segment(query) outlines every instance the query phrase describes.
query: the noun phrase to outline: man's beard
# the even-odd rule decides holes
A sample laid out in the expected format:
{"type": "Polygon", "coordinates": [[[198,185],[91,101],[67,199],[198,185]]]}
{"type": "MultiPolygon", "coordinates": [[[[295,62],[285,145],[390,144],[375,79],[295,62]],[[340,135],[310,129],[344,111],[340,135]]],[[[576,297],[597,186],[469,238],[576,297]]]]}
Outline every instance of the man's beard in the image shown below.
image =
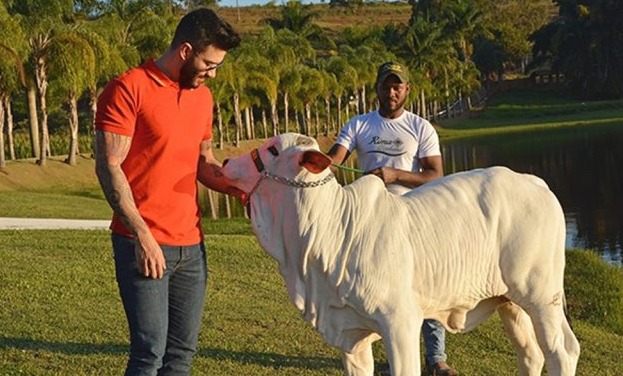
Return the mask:
{"type": "Polygon", "coordinates": [[[200,85],[194,81],[198,76],[198,70],[193,66],[192,59],[188,59],[180,69],[179,78],[179,84],[180,88],[187,89],[194,89],[200,85]]]}
{"type": "Polygon", "coordinates": [[[395,107],[392,108],[391,100],[389,99],[385,102],[381,104],[382,109],[386,112],[388,113],[399,110],[401,108],[403,108],[407,98],[406,97],[401,100],[396,101],[395,107]]]}

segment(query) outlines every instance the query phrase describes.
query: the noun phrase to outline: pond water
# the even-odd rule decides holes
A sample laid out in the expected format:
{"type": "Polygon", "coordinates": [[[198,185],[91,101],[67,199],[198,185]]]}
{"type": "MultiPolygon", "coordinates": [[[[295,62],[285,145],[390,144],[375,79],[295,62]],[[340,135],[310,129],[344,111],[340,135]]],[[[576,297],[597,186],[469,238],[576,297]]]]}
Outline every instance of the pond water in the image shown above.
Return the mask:
{"type": "Polygon", "coordinates": [[[544,179],[561,202],[566,217],[567,235],[566,247],[590,248],[600,252],[604,260],[618,266],[622,266],[623,222],[623,124],[569,128],[534,132],[524,134],[481,137],[442,143],[442,152],[444,159],[445,174],[476,168],[503,165],[519,172],[531,173],[544,179]]]}

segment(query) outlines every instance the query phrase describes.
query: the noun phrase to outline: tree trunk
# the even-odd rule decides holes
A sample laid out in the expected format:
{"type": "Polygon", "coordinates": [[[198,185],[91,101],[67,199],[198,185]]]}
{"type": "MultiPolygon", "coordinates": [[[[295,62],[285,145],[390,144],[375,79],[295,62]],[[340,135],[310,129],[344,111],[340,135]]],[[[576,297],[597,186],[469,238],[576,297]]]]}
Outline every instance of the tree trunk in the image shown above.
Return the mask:
{"type": "Polygon", "coordinates": [[[305,104],[305,125],[304,123],[305,130],[304,134],[310,136],[311,134],[311,103],[309,102],[305,104]]]}
{"type": "Polygon", "coordinates": [[[89,90],[89,102],[92,119],[92,123],[89,131],[93,134],[95,130],[95,121],[97,110],[97,100],[98,96],[97,93],[97,89],[98,88],[94,87],[89,90]]]}
{"type": "Polygon", "coordinates": [[[207,196],[210,210],[211,219],[216,220],[214,219],[218,219],[218,193],[209,189],[205,188],[205,192],[207,196]]]}
{"type": "Polygon", "coordinates": [[[421,114],[419,115],[423,118],[425,118],[427,117],[426,104],[425,93],[423,89],[421,89],[420,92],[421,110],[421,114]]]}
{"type": "Polygon", "coordinates": [[[69,98],[70,114],[69,124],[70,128],[70,145],[67,160],[68,165],[76,165],[77,163],[76,157],[78,149],[78,118],[77,97],[75,93],[71,93],[69,98]]]}
{"type": "Polygon", "coordinates": [[[11,160],[15,160],[16,158],[14,143],[13,132],[13,117],[12,112],[11,101],[9,96],[4,98],[5,115],[7,127],[7,131],[9,151],[9,156],[11,160]]]}
{"type": "Polygon", "coordinates": [[[285,132],[288,133],[289,131],[289,102],[288,93],[287,90],[284,94],[284,112],[285,128],[285,132]]]}
{"type": "Polygon", "coordinates": [[[273,136],[275,136],[279,134],[279,121],[277,107],[277,103],[278,102],[275,101],[271,102],[271,120],[273,128],[273,136]]]}
{"type": "Polygon", "coordinates": [[[317,101],[314,101],[315,122],[315,136],[316,138],[319,136],[320,132],[320,120],[317,101]]]}
{"type": "MultiPolygon", "coordinates": [[[[341,96],[337,96],[337,121],[338,127],[341,127],[343,123],[342,122],[342,107],[341,96]]],[[[337,128],[336,127],[336,133],[340,131],[337,128]]]]}
{"type": "Polygon", "coordinates": [[[6,166],[5,151],[4,130],[5,122],[4,97],[5,96],[3,96],[0,101],[0,168],[4,168],[6,166]]]}
{"type": "Polygon", "coordinates": [[[219,133],[219,143],[218,147],[219,149],[223,149],[223,125],[221,109],[219,100],[218,102],[217,100],[215,103],[216,108],[217,124],[217,130],[219,133]]]}
{"type": "Polygon", "coordinates": [[[255,121],[253,108],[251,105],[248,109],[249,114],[250,126],[250,131],[251,129],[250,135],[250,139],[256,139],[257,135],[256,130],[256,123],[255,121]]]}
{"type": "Polygon", "coordinates": [[[29,127],[31,150],[31,157],[39,159],[40,146],[39,125],[37,110],[36,95],[36,87],[29,85],[27,88],[28,116],[29,118],[29,127]]]}
{"type": "Polygon", "coordinates": [[[230,198],[228,195],[223,195],[225,200],[225,206],[226,216],[228,219],[232,217],[231,209],[230,198]]]}
{"type": "Polygon", "coordinates": [[[300,111],[295,111],[295,117],[296,125],[296,129],[299,129],[300,134],[304,134],[305,132],[305,128],[304,124],[301,124],[301,114],[298,112],[300,111]]]}
{"type": "Polygon", "coordinates": [[[39,100],[41,112],[41,129],[40,150],[38,164],[45,167],[47,157],[50,156],[49,134],[48,129],[48,120],[46,96],[48,83],[47,78],[47,73],[45,69],[45,63],[43,59],[38,59],[38,66],[36,70],[36,78],[39,95],[39,100]]]}
{"type": "Polygon", "coordinates": [[[236,92],[235,90],[233,100],[234,98],[234,113],[236,126],[235,139],[235,146],[239,148],[242,128],[242,120],[240,110],[239,99],[239,95],[237,91],[236,92]]]}
{"type": "Polygon", "coordinates": [[[325,100],[326,121],[325,128],[325,136],[329,136],[329,135],[330,129],[329,131],[331,121],[330,108],[330,97],[326,97],[325,100]]]}
{"type": "Polygon", "coordinates": [[[361,99],[362,111],[359,113],[363,113],[362,114],[367,112],[367,101],[366,88],[364,84],[361,89],[361,99]]]}
{"type": "MultiPolygon", "coordinates": [[[[350,99],[347,93],[346,114],[346,119],[350,119],[350,99]]],[[[340,123],[341,125],[344,123],[340,123]]]]}
{"type": "Polygon", "coordinates": [[[245,132],[245,136],[246,140],[250,140],[251,138],[251,122],[250,118],[249,107],[244,108],[244,116],[245,132]]]}
{"type": "Polygon", "coordinates": [[[262,122],[263,134],[263,138],[268,138],[268,127],[266,113],[264,108],[262,108],[261,112],[262,122]]]}

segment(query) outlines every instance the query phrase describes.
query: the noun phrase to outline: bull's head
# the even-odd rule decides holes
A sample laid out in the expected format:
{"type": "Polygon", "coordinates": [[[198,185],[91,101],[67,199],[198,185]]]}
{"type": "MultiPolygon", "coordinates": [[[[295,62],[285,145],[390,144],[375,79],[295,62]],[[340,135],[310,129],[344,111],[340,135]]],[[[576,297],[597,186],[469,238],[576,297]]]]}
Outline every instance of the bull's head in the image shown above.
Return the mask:
{"type": "MultiPolygon", "coordinates": [[[[331,165],[332,159],[320,151],[317,142],[312,138],[303,135],[292,133],[286,133],[274,137],[268,140],[261,146],[249,154],[229,159],[224,162],[223,172],[227,178],[231,179],[234,185],[239,189],[247,193],[248,199],[255,190],[264,177],[268,177],[296,187],[303,187],[317,185],[319,181],[316,175],[322,173],[331,165]]],[[[324,177],[328,180],[333,176],[329,173],[324,177]]]]}

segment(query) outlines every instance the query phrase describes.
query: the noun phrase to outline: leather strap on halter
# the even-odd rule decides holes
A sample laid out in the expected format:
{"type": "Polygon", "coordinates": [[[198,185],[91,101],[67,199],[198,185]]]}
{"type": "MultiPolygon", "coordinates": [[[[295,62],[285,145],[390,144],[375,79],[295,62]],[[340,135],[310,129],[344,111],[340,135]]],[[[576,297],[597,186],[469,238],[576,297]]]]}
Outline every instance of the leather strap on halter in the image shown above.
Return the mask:
{"type": "Polygon", "coordinates": [[[261,173],[264,169],[265,168],[263,163],[260,158],[258,149],[256,148],[251,151],[251,157],[259,173],[260,172],[261,173]]]}

